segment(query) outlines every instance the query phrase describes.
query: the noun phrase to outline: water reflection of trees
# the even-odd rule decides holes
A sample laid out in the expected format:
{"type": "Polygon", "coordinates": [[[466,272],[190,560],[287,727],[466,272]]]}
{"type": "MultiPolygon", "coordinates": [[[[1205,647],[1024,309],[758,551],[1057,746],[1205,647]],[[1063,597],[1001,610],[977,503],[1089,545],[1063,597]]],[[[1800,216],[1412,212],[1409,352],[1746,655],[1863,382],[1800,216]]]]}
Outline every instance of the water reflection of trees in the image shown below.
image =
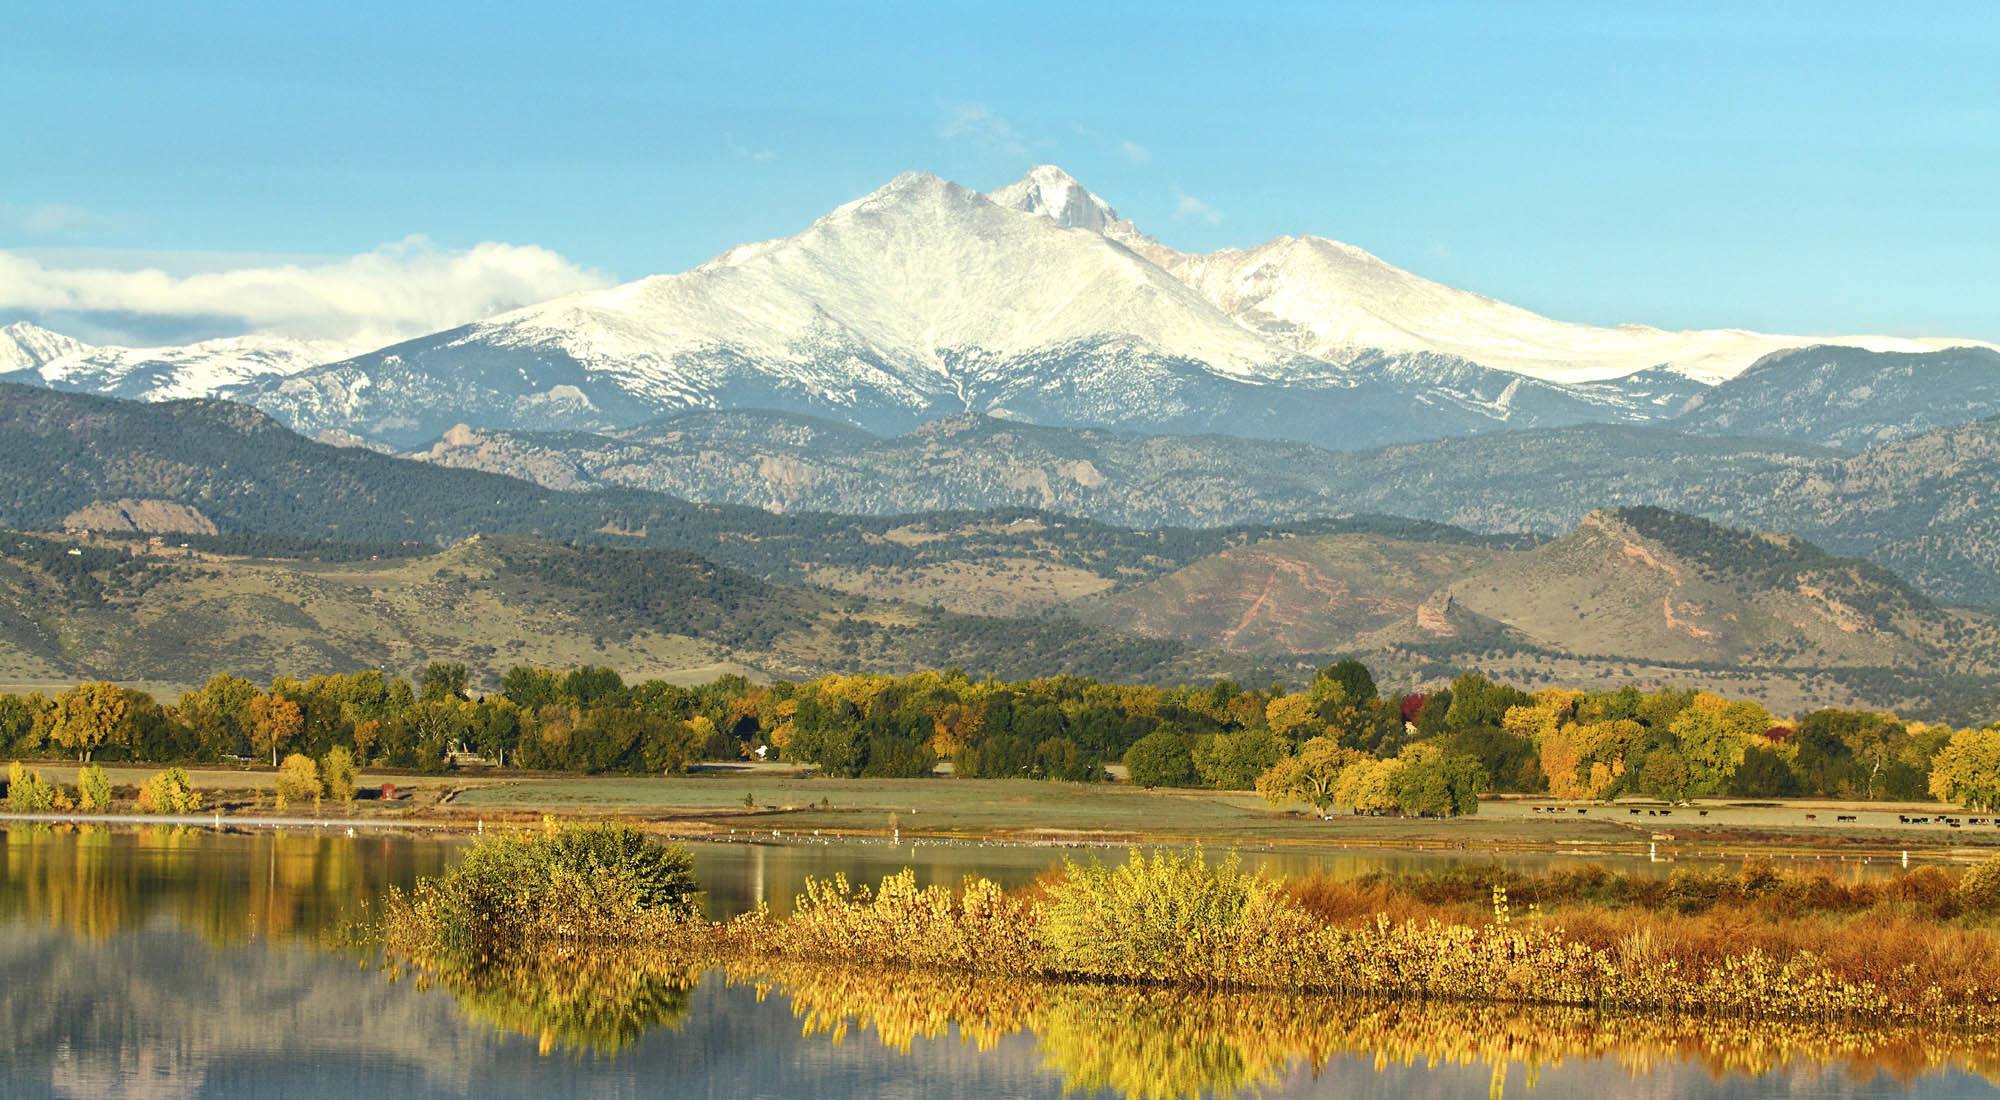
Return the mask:
{"type": "MultiPolygon", "coordinates": [[[[1446,1065],[1489,1068],[1494,1097],[1517,1067],[1532,1089],[1542,1071],[1575,1060],[1607,1060],[1638,1076],[1672,1065],[1697,1064],[1713,1075],[1769,1073],[1791,1067],[1841,1067],[1905,1080],[1952,1067],[2000,1078],[2000,1053],[1981,1035],[1869,1029],[1823,1022],[1779,1023],[1676,1017],[1607,1015],[1580,1009],[1358,1000],[1261,993],[1216,994],[1182,990],[1043,983],[814,964],[761,962],[720,968],[717,979],[786,1001],[806,1037],[841,1043],[869,1033],[887,1048],[909,1055],[918,1040],[954,1039],[988,1051],[1013,1034],[1033,1036],[1045,1067],[1074,1091],[1101,1091],[1138,1100],[1241,1095],[1275,1086],[1296,1068],[1316,1074],[1334,1060],[1359,1059],[1377,1068],[1446,1065]]],[[[502,966],[461,962],[415,968],[420,982],[450,990],[468,1016],[537,1039],[544,1052],[610,1053],[626,1048],[651,1028],[682,1026],[701,967],[659,952],[592,949],[502,966]]]]}
{"type": "Polygon", "coordinates": [[[786,996],[807,1033],[839,1041],[856,1029],[873,1031],[885,1045],[907,1052],[913,1039],[957,1035],[984,1048],[1017,1031],[1034,1034],[1046,1065],[1075,1090],[1104,1090],[1131,1098],[1226,1096],[1273,1085],[1294,1065],[1317,1072],[1336,1058],[1365,1058],[1377,1068],[1441,1064],[1490,1067],[1496,1097],[1511,1068],[1521,1067],[1531,1088],[1541,1070],[1576,1059],[1610,1059],[1638,1076],[1670,1064],[1697,1063],[1713,1074],[1761,1074],[1794,1065],[1841,1066],[1908,1079],[1954,1066],[1992,1077],[2000,1074],[2000,1055],[1984,1035],[1858,1029],[1823,1022],[1777,1023],[1679,1017],[1606,1015],[1588,1010],[1406,1001],[1375,1001],[1258,993],[1216,994],[1172,990],[989,981],[943,976],[790,965],[729,974],[729,980],[786,996]]]}
{"type": "Polygon", "coordinates": [[[116,829],[93,826],[10,826],[0,832],[0,919],[27,920],[89,939],[104,939],[164,915],[198,933],[212,946],[228,946],[259,938],[317,938],[353,915],[361,899],[380,896],[388,886],[436,869],[444,860],[443,849],[383,838],[379,851],[362,852],[365,841],[306,832],[268,832],[223,836],[207,830],[168,826],[116,829]]]}
{"type": "MultiPolygon", "coordinates": [[[[420,988],[438,987],[448,991],[469,1018],[491,1025],[496,1030],[535,1037],[543,1054],[559,1051],[607,1055],[619,1052],[653,1029],[678,1029],[687,1017],[701,971],[586,952],[553,952],[530,959],[501,962],[464,960],[410,967],[420,988]]],[[[390,975],[400,978],[406,969],[392,966],[390,975]]]]}

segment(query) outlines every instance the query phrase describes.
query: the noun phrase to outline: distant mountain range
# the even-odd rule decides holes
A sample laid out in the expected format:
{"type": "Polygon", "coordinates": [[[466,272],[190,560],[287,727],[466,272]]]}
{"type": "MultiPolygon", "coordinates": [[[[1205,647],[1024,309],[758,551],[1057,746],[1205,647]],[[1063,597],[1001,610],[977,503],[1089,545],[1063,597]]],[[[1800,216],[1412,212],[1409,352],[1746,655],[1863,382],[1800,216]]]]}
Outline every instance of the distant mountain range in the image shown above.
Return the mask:
{"type": "Polygon", "coordinates": [[[25,322],[0,327],[0,380],[147,401],[214,396],[235,387],[259,380],[293,375],[351,354],[356,349],[337,342],[300,340],[268,335],[250,335],[209,340],[181,346],[143,348],[91,345],[25,322]]]}
{"type": "MultiPolygon", "coordinates": [[[[1976,342],[1867,336],[1794,338],[1732,330],[1672,332],[1638,326],[1600,328],[1561,322],[1405,272],[1353,246],[1317,237],[1285,237],[1253,248],[1182,254],[1149,237],[1063,171],[1048,165],[986,195],[916,172],[829,213],[793,237],[740,246],[692,270],[559,299],[367,353],[249,337],[176,349],[98,349],[22,324],[0,331],[0,378],[127,397],[229,396],[260,406],[300,430],[416,447],[463,423],[481,429],[619,430],[687,410],[763,409],[811,414],[879,433],[898,433],[944,416],[980,413],[1032,424],[1284,439],[1341,449],[1513,428],[1663,420],[1694,408],[1697,424],[1750,433],[1759,415],[1715,400],[1709,389],[1777,353],[1824,345],[1844,367],[1824,373],[1825,407],[1864,402],[1873,367],[1852,350],[1905,354],[1910,398],[1952,408],[1923,353],[1976,342]]],[[[1956,373],[1991,374],[1994,361],[1952,352],[1956,373]]],[[[1807,409],[1778,418],[1793,432],[1814,431],[1807,409]]],[[[1859,443],[1869,427],[1842,426],[1842,440],[1859,443]]]]}
{"type": "MultiPolygon", "coordinates": [[[[980,417],[954,417],[887,440],[835,423],[781,413],[693,413],[614,434],[481,432],[462,428],[412,455],[431,463],[508,474],[559,489],[636,488],[785,512],[814,511],[882,515],[924,511],[1032,508],[1136,527],[1281,523],[1349,513],[1400,515],[1482,531],[1561,533],[1599,507],[1655,505],[1726,522],[1791,532],[1892,568],[1939,600],[2000,608],[2000,418],[1936,429],[1855,453],[1783,439],[1688,434],[1668,426],[1603,425],[1507,432],[1349,452],[1223,436],[1136,436],[1098,430],[1035,427],[980,417]]],[[[1754,384],[1780,364],[1769,364],[1717,389],[1754,384]]]]}
{"type": "MultiPolygon", "coordinates": [[[[1339,653],[1361,654],[1397,682],[1413,685],[1471,666],[1530,682],[1701,684],[1758,696],[1781,708],[1852,701],[1966,719],[2000,686],[2000,641],[1992,611],[1950,608],[1876,563],[1837,557],[1792,534],[1760,533],[1658,509],[1590,510],[1552,539],[1480,533],[1419,519],[1360,514],[1212,528],[1128,528],[1026,508],[861,517],[694,503],[644,489],[555,490],[510,477],[308,441],[244,406],[212,401],[140,403],[0,384],[0,529],[69,533],[89,550],[73,558],[49,535],[0,536],[0,679],[116,674],[175,680],[221,664],[259,673],[449,657],[479,663],[623,659],[652,673],[743,668],[773,674],[951,665],[1012,676],[1069,672],[1163,680],[1220,676],[1296,678],[1339,653]],[[150,532],[165,544],[128,558],[150,532]]],[[[1985,424],[1938,431],[1846,458],[1824,450],[1711,439],[1701,461],[1729,462],[1805,514],[1845,515],[1883,563],[1902,556],[1948,583],[1994,545],[1987,504],[2000,426],[1985,424]],[[1917,487],[1878,510],[1880,483],[1917,487]]],[[[1591,427],[1408,446],[1353,457],[1240,440],[1149,439],[984,421],[953,422],[994,454],[1010,432],[1049,446],[1102,444],[1089,463],[1109,482],[1129,468],[1199,464],[1206,446],[1268,448],[1345,463],[1353,486],[1456,447],[1469,451],[1450,476],[1391,503],[1417,513],[1455,495],[1476,509],[1481,466],[1493,496],[1517,490],[1519,509],[1568,507],[1603,485],[1563,486],[1564,471],[1614,468],[1667,485],[1675,463],[1644,455],[1664,429],[1591,427]]],[[[1200,477],[1165,476],[1181,492],[1200,477]]]]}

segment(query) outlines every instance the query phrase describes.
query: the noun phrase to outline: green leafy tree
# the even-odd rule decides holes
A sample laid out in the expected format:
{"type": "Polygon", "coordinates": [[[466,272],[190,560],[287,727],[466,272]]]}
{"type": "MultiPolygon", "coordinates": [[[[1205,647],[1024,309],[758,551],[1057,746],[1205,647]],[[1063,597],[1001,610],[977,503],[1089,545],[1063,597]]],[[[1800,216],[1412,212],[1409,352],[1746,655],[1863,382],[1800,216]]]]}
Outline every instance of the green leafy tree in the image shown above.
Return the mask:
{"type": "Polygon", "coordinates": [[[1198,780],[1191,752],[1184,738],[1169,730],[1162,729],[1142,737],[1127,750],[1123,759],[1130,782],[1146,788],[1194,786],[1198,780]]]}
{"type": "Polygon", "coordinates": [[[1238,731],[1221,733],[1200,740],[1194,745],[1191,755],[1198,774],[1209,786],[1224,790],[1249,790],[1284,754],[1283,742],[1267,727],[1259,726],[1238,731]]]}
{"type": "Polygon", "coordinates": [[[1801,791],[1801,786],[1797,775],[1778,752],[1763,746],[1751,746],[1746,751],[1742,761],[1731,780],[1730,793],[1739,796],[1764,798],[1797,796],[1801,791]]]}
{"type": "Polygon", "coordinates": [[[536,713],[541,707],[557,702],[561,692],[562,680],[559,674],[550,670],[525,666],[516,666],[508,671],[501,679],[501,694],[525,713],[536,713]]]}
{"type": "Polygon", "coordinates": [[[1449,728],[1461,729],[1477,726],[1500,727],[1507,712],[1511,707],[1533,705],[1533,698],[1511,686],[1497,683],[1478,673],[1469,673],[1457,677],[1450,689],[1451,700],[1446,718],[1449,728]]]}
{"type": "Polygon", "coordinates": [[[1761,705],[1746,701],[1731,702],[1715,694],[1702,692],[1672,719],[1667,728],[1676,741],[1688,775],[1687,792],[1699,795],[1712,795],[1724,792],[1747,749],[1773,725],[1772,717],[1761,705]]]}
{"type": "Polygon", "coordinates": [[[1680,801],[1687,797],[1693,781],[1692,771],[1685,757],[1673,748],[1661,746],[1647,753],[1643,760],[1641,775],[1641,787],[1646,793],[1671,801],[1680,801]]]}
{"type": "Polygon", "coordinates": [[[640,750],[646,771],[662,774],[679,774],[700,759],[713,728],[705,717],[698,717],[694,723],[636,712],[641,714],[640,750]]]}
{"type": "Polygon", "coordinates": [[[174,710],[180,721],[192,731],[201,755],[211,760],[240,752],[250,744],[250,701],[258,696],[256,685],[240,676],[217,674],[197,689],[182,695],[174,710]]]}
{"type": "Polygon", "coordinates": [[[434,702],[461,701],[468,699],[469,670],[465,664],[449,662],[432,662],[424,668],[420,681],[420,702],[434,702]]]}
{"type": "Polygon", "coordinates": [[[40,748],[37,733],[37,714],[26,698],[10,694],[0,694],[0,752],[28,753],[40,748]]]}
{"type": "Polygon", "coordinates": [[[1420,744],[1406,749],[1398,758],[1399,767],[1389,782],[1389,791],[1399,811],[1407,815],[1425,817],[1445,817],[1476,814],[1479,806],[1478,795],[1488,787],[1488,777],[1475,758],[1463,753],[1449,753],[1434,745],[1420,744]]]}
{"type": "Polygon", "coordinates": [[[1338,688],[1346,700],[1355,703],[1369,702],[1379,697],[1378,687],[1372,674],[1365,664],[1355,659],[1344,659],[1319,671],[1315,678],[1317,689],[1322,683],[1338,688]]]}
{"type": "Polygon", "coordinates": [[[1103,769],[1096,758],[1088,753],[1072,739],[1051,736],[1036,746],[1036,769],[1042,777],[1052,780],[1068,782],[1092,782],[1101,780],[1104,776],[1103,769]]]}

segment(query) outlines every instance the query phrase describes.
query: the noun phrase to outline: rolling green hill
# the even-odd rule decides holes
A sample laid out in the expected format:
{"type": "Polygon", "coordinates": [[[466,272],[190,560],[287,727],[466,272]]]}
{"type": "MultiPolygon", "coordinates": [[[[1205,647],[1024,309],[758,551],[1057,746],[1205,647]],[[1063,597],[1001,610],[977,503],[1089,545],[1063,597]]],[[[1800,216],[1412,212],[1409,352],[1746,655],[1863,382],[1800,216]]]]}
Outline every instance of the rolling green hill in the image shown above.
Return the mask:
{"type": "Polygon", "coordinates": [[[951,610],[1011,614],[1042,610],[1076,592],[1162,573],[1233,545],[1286,532],[1399,531],[1414,537],[1472,537],[1432,523],[1366,516],[1217,528],[1166,527],[1134,529],[1028,509],[857,517],[808,512],[781,515],[746,506],[699,504],[645,490],[558,491],[506,476],[439,466],[305,440],[248,407],[213,400],[147,404],[0,384],[0,527],[28,530],[72,528],[252,536],[309,545],[323,541],[436,548],[480,533],[681,550],[766,579],[816,583],[937,604],[951,610]]]}
{"type": "Polygon", "coordinates": [[[707,678],[728,670],[768,676],[958,666],[982,674],[1016,677],[1067,671],[1131,679],[1170,679],[1204,670],[1271,675],[1269,664],[1240,657],[1213,657],[1177,642],[1126,635],[1061,618],[1007,619],[974,616],[760,580],[677,551],[553,543],[519,538],[476,538],[439,551],[352,560],[226,554],[173,544],[0,533],[0,682],[22,684],[97,677],[186,685],[225,670],[259,678],[368,667],[409,672],[432,660],[461,660],[489,679],[514,664],[607,664],[647,676],[707,678]]]}

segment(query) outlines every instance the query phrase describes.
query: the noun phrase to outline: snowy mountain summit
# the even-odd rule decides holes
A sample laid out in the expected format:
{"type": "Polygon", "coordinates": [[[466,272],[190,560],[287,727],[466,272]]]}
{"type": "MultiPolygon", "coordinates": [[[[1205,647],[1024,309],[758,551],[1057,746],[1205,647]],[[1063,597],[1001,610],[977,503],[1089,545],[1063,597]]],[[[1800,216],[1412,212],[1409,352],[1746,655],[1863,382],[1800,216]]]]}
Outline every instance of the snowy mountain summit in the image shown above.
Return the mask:
{"type": "Polygon", "coordinates": [[[251,334],[176,346],[145,348],[91,345],[26,322],[0,327],[0,379],[148,401],[214,396],[225,389],[267,378],[285,377],[353,354],[355,348],[335,342],[299,340],[275,335],[251,334]]]}
{"type": "Polygon", "coordinates": [[[307,432],[354,432],[404,446],[427,442],[449,427],[614,429],[691,408],[757,408],[812,413],[888,433],[968,410],[1042,424],[1290,438],[1338,448],[1446,436],[1491,428],[1662,419],[1773,351],[1813,344],[1918,352],[1950,342],[1869,337],[1784,337],[1737,331],[1671,332],[1638,326],[1603,328],[1561,322],[1404,271],[1355,246],[1308,235],[1204,254],[1179,252],[1153,239],[1062,169],[1046,164],[985,195],[915,171],[831,211],[794,236],[739,246],[693,269],[553,300],[337,362],[236,348],[174,355],[5,352],[0,362],[50,383],[152,398],[214,392],[251,401],[307,432]]]}

